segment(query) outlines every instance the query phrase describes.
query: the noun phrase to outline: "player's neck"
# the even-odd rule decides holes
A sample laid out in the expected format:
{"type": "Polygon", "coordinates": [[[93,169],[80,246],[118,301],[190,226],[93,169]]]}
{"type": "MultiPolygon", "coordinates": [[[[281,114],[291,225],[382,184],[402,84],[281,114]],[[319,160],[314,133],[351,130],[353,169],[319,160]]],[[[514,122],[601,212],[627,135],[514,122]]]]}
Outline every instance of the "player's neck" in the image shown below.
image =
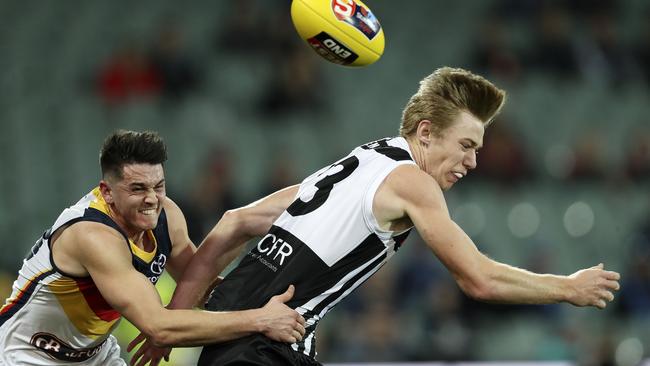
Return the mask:
{"type": "Polygon", "coordinates": [[[141,248],[141,249],[145,249],[144,236],[145,238],[144,231],[139,231],[138,233],[134,234],[128,234],[129,239],[137,246],[141,248]]]}
{"type": "Polygon", "coordinates": [[[125,233],[129,240],[139,247],[144,249],[145,244],[143,239],[145,231],[144,230],[136,229],[129,227],[123,219],[113,211],[112,207],[108,206],[108,214],[111,218],[122,230],[125,233]]]}
{"type": "Polygon", "coordinates": [[[426,153],[425,148],[423,145],[413,138],[406,138],[410,150],[414,160],[418,167],[424,171],[426,171],[426,153]]]}

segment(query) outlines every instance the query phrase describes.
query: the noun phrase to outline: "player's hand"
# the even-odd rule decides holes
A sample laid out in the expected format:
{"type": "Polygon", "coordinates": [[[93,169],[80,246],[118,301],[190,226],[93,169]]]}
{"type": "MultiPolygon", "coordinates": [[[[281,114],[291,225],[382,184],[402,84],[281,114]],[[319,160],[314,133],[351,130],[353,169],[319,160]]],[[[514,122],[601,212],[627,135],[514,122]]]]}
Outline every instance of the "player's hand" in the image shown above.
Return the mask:
{"type": "Polygon", "coordinates": [[[163,348],[154,346],[152,342],[141,332],[133,341],[131,341],[127,347],[127,352],[131,352],[134,348],[144,340],[145,341],[131,358],[130,365],[133,366],[143,366],[150,362],[150,366],[157,366],[163,358],[167,361],[169,361],[169,356],[172,349],[171,347],[165,347],[163,348]]]}
{"type": "Polygon", "coordinates": [[[569,297],[568,301],[574,305],[579,306],[593,306],[603,310],[614,298],[613,291],[617,291],[620,287],[618,280],[620,279],[620,274],[616,272],[604,270],[604,266],[601,262],[599,265],[586,269],[581,270],[573,274],[569,277],[573,286],[573,292],[569,297]]]}
{"type": "Polygon", "coordinates": [[[305,332],[305,320],[299,313],[284,304],[292,298],[295,290],[294,286],[290,285],[288,289],[283,294],[272,297],[266,305],[260,309],[262,315],[256,319],[260,326],[264,335],[271,339],[282,342],[295,343],[301,340],[305,332]]]}

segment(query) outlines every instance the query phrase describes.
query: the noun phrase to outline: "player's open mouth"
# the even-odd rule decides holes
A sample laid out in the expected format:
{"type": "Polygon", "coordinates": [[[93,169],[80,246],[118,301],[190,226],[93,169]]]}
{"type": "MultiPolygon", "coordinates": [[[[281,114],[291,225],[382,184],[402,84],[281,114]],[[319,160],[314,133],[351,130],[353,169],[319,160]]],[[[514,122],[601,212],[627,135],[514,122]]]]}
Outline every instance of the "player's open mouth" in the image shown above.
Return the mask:
{"type": "Polygon", "coordinates": [[[155,215],[157,212],[157,210],[153,208],[151,209],[139,210],[140,213],[144,215],[155,215]]]}
{"type": "Polygon", "coordinates": [[[459,180],[464,177],[464,174],[459,172],[450,172],[449,177],[450,177],[450,181],[453,183],[457,182],[459,180]]]}

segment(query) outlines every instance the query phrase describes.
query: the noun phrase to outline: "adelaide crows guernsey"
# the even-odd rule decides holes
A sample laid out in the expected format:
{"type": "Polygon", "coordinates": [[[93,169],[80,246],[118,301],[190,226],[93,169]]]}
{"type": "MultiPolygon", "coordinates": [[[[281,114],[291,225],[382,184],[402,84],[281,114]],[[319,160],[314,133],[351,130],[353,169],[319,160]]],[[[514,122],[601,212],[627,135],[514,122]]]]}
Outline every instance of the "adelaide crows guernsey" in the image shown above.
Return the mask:
{"type": "Polygon", "coordinates": [[[270,230],[213,292],[206,308],[212,310],[239,310],[261,307],[273,296],[284,292],[291,283],[297,290],[288,305],[303,315],[306,320],[306,334],[301,342],[291,345],[293,350],[315,358],[315,330],[319,321],[327,312],[384,265],[400,246],[410,230],[399,232],[387,231],[380,228],[372,210],[375,193],[388,174],[400,165],[414,164],[406,139],[398,137],[379,140],[356,148],[348,156],[314,173],[302,182],[295,200],[274,223],[270,230]]]}
{"type": "Polygon", "coordinates": [[[110,334],[122,316],[104,300],[91,277],[77,277],[66,274],[57,268],[52,256],[50,239],[57,230],[81,221],[90,221],[105,224],[119,231],[123,236],[132,253],[132,265],[155,284],[162,273],[171,250],[171,243],[168,232],[165,211],[161,212],[156,228],[146,233],[155,245],[155,250],[151,252],[143,251],[132,242],[108,214],[108,206],[96,187],[75,204],[62,212],[52,227],[43,234],[36,243],[24,261],[14,285],[11,296],[0,310],[0,366],[5,362],[9,365],[47,365],[77,362],[86,365],[102,365],[112,363],[114,353],[119,357],[119,350],[111,352],[110,347],[117,347],[110,334]]]}

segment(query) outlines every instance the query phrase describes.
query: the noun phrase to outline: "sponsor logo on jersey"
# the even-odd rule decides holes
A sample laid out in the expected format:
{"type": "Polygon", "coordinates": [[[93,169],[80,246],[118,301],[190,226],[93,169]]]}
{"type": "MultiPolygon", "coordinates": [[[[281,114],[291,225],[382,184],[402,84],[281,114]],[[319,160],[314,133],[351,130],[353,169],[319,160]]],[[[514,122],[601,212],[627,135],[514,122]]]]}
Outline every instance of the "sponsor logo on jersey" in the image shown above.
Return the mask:
{"type": "Polygon", "coordinates": [[[257,259],[261,263],[270,269],[275,272],[289,261],[294,252],[297,245],[302,244],[293,241],[299,241],[298,239],[292,240],[293,236],[283,234],[288,233],[283,230],[272,230],[266,236],[259,241],[257,245],[249,254],[253,259],[257,259]]]}
{"type": "Polygon", "coordinates": [[[105,341],[95,347],[79,349],[75,349],[55,336],[48,333],[40,332],[35,334],[31,337],[30,344],[44,352],[53,359],[70,362],[79,362],[88,360],[100,352],[105,343],[105,341]]]}
{"type": "Polygon", "coordinates": [[[268,257],[272,257],[274,261],[278,260],[280,265],[284,265],[285,258],[293,254],[293,247],[283,239],[269,233],[258,243],[257,248],[258,251],[268,257]]]}
{"type": "Polygon", "coordinates": [[[165,254],[161,253],[151,262],[150,269],[151,271],[154,275],[148,278],[154,284],[156,284],[160,276],[163,272],[165,267],[167,258],[166,258],[165,254]]]}
{"type": "Polygon", "coordinates": [[[308,39],[309,44],[322,56],[331,62],[342,65],[347,65],[352,63],[358,58],[357,54],[337,40],[325,32],[321,32],[313,37],[308,39]]]}
{"type": "Polygon", "coordinates": [[[361,32],[366,37],[371,41],[381,29],[379,22],[372,12],[369,9],[353,0],[331,0],[331,7],[336,18],[341,21],[351,25],[361,32]]]}
{"type": "Polygon", "coordinates": [[[152,262],[150,267],[152,272],[157,275],[163,274],[162,273],[166,264],[166,257],[165,255],[161,253],[152,262]]]}

